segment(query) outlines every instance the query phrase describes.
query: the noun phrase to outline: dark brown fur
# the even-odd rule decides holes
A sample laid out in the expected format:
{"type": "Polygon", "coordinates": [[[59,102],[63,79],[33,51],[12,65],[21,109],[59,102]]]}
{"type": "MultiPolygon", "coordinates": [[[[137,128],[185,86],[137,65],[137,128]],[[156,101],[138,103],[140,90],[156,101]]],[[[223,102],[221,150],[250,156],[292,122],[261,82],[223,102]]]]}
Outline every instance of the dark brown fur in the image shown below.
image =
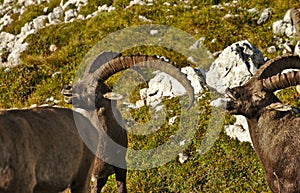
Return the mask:
{"type": "MultiPolygon", "coordinates": [[[[125,161],[127,144],[128,144],[127,133],[122,117],[120,113],[116,108],[116,101],[112,101],[103,97],[103,93],[112,92],[104,83],[99,82],[97,88],[89,87],[85,82],[75,84],[72,88],[71,88],[75,94],[72,98],[72,103],[75,108],[83,109],[82,113],[95,125],[98,127],[99,123],[103,130],[107,135],[111,139],[118,144],[126,149],[121,149],[111,148],[112,144],[108,144],[106,139],[101,139],[104,134],[99,134],[102,147],[97,147],[102,150],[107,154],[109,158],[111,163],[117,162],[123,166],[118,168],[117,164],[109,164],[102,160],[102,159],[97,158],[92,172],[93,176],[98,180],[93,184],[92,193],[100,193],[107,180],[109,176],[115,173],[116,177],[118,192],[121,193],[126,193],[126,159],[125,161]]],[[[101,158],[101,152],[98,156],[101,158]]]]}
{"type": "Polygon", "coordinates": [[[57,193],[69,187],[73,193],[86,193],[88,192],[91,169],[96,156],[89,150],[82,140],[81,135],[78,131],[74,121],[73,112],[77,115],[77,125],[86,131],[84,134],[87,139],[97,142],[98,138],[98,133],[86,118],[69,109],[50,107],[42,107],[37,108],[18,110],[0,110],[0,193],[57,193]]]}
{"type": "Polygon", "coordinates": [[[245,86],[228,89],[227,93],[232,99],[227,105],[227,109],[233,114],[241,114],[247,117],[249,125],[249,129],[254,148],[261,161],[266,174],[267,181],[273,193],[300,193],[300,122],[300,118],[295,116],[291,111],[278,111],[271,107],[277,104],[281,104],[278,98],[271,92],[264,88],[263,81],[254,76],[245,86]]]}

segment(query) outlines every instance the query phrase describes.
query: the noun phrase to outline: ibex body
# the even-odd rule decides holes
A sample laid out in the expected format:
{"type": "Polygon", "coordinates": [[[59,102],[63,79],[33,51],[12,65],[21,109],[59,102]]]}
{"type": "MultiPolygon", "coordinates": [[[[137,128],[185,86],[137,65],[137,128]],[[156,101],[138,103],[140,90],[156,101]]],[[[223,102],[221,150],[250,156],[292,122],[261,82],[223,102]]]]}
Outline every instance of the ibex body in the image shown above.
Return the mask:
{"type": "Polygon", "coordinates": [[[292,68],[300,68],[300,60],[299,56],[284,56],[269,61],[261,67],[257,72],[244,86],[228,89],[227,94],[231,99],[227,105],[227,109],[233,114],[240,114],[246,116],[249,124],[249,129],[254,148],[261,161],[267,177],[268,184],[273,192],[290,193],[300,192],[300,117],[298,117],[292,112],[292,108],[282,104],[278,98],[273,93],[274,91],[299,84],[300,84],[300,72],[294,71],[285,74],[281,74],[281,70],[292,68]]]}
{"type": "Polygon", "coordinates": [[[82,137],[78,131],[74,121],[73,113],[77,114],[77,125],[86,131],[84,135],[96,144],[98,139],[98,132],[85,117],[69,109],[64,108],[46,107],[27,109],[17,110],[0,110],[0,193],[56,193],[62,191],[70,186],[72,193],[87,193],[88,191],[91,167],[95,159],[95,155],[91,152],[83,142],[82,137]]]}

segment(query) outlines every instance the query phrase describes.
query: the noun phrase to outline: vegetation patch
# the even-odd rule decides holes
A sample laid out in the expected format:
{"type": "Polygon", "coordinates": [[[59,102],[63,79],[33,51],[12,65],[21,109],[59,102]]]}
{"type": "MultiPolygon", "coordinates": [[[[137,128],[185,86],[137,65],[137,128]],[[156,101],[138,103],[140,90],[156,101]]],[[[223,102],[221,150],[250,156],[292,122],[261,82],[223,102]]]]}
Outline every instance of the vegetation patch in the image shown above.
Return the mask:
{"type": "MultiPolygon", "coordinates": [[[[205,47],[212,52],[220,51],[235,42],[246,39],[259,48],[266,57],[272,58],[282,54],[281,50],[271,54],[266,53],[267,48],[275,43],[272,32],[272,23],[282,18],[286,12],[291,6],[300,8],[300,1],[290,0],[237,1],[236,6],[225,6],[221,9],[211,7],[218,1],[179,1],[173,0],[166,2],[162,0],[153,1],[152,5],[136,5],[126,8],[130,1],[126,0],[103,0],[101,1],[89,1],[88,5],[82,8],[79,13],[85,15],[92,13],[97,10],[97,7],[105,4],[115,6],[116,10],[109,12],[102,12],[98,15],[87,20],[77,20],[71,23],[53,25],[40,30],[36,33],[31,35],[25,40],[29,45],[21,57],[23,62],[20,66],[8,69],[0,69],[0,108],[28,107],[33,104],[44,104],[50,96],[60,101],[59,105],[66,106],[60,93],[63,86],[73,82],[82,60],[88,51],[100,40],[112,33],[125,28],[150,23],[141,19],[139,16],[143,16],[150,20],[152,24],[168,25],[183,30],[196,38],[205,37],[204,42],[205,47]],[[260,14],[250,13],[248,9],[255,8],[260,12],[267,7],[272,7],[272,17],[268,22],[262,25],[256,25],[260,14]],[[53,44],[57,46],[57,51],[51,52],[48,48],[53,44]],[[240,17],[223,19],[227,13],[240,17]]],[[[250,144],[231,139],[221,131],[212,147],[203,153],[198,151],[206,134],[210,119],[212,110],[209,104],[211,99],[210,92],[206,94],[198,103],[199,113],[195,134],[183,153],[189,157],[184,163],[180,163],[177,158],[166,164],[155,168],[142,171],[129,171],[128,178],[128,192],[179,192],[183,193],[202,192],[270,192],[265,179],[265,175],[259,160],[250,144]]],[[[180,104],[176,98],[162,102],[164,106],[167,109],[163,125],[150,135],[136,135],[130,134],[130,147],[136,149],[152,149],[170,139],[178,129],[179,119],[171,126],[167,124],[169,119],[174,116],[181,116],[180,104]]],[[[14,22],[2,30],[10,33],[18,34],[25,23],[43,14],[43,8],[48,7],[48,13],[61,2],[57,0],[39,5],[32,5],[21,15],[13,15],[14,22]]],[[[167,56],[177,67],[194,66],[186,58],[173,50],[165,48],[146,45],[125,50],[123,54],[145,54],[167,56]]],[[[128,116],[140,123],[147,123],[153,116],[149,107],[144,107],[137,110],[130,110],[128,116]]],[[[278,95],[282,101],[296,106],[299,105],[299,96],[293,87],[279,92],[278,95]]],[[[105,187],[104,192],[117,192],[113,175],[105,187]]],[[[128,96],[133,103],[137,100],[137,89],[128,96]]],[[[113,86],[119,76],[114,76],[106,82],[113,86]]],[[[235,120],[226,113],[225,124],[231,123],[235,120]]],[[[226,0],[221,0],[220,3],[227,3],[232,1],[226,0]]],[[[141,83],[138,88],[146,86],[141,83]]]]}

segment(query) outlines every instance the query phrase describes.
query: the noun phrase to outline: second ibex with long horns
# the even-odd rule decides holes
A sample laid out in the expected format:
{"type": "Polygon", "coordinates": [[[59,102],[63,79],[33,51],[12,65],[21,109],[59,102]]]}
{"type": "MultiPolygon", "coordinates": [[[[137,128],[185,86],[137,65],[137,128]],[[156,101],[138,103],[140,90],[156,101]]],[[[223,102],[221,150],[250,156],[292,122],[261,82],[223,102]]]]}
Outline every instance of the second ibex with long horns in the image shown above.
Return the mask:
{"type": "MultiPolygon", "coordinates": [[[[260,159],[266,174],[267,181],[272,192],[281,193],[293,193],[300,192],[300,118],[295,115],[292,107],[282,104],[278,98],[272,93],[275,91],[300,84],[300,71],[291,71],[287,73],[281,73],[285,69],[300,69],[300,60],[299,56],[291,55],[286,55],[269,61],[258,69],[256,73],[245,85],[227,90],[227,96],[231,99],[227,104],[227,109],[232,114],[240,114],[246,116],[249,125],[249,129],[254,148],[260,159]]],[[[298,25],[296,25],[297,33],[299,32],[299,15],[298,10],[292,8],[291,13],[293,21],[297,21],[298,25]]]]}
{"type": "Polygon", "coordinates": [[[231,99],[227,104],[227,108],[231,114],[240,114],[247,117],[251,137],[254,148],[261,161],[267,177],[268,184],[273,192],[300,192],[300,118],[294,115],[288,107],[285,111],[284,105],[280,101],[273,93],[274,91],[288,87],[300,84],[300,72],[290,72],[286,74],[275,74],[280,73],[283,68],[300,68],[300,60],[299,56],[285,56],[268,62],[259,69],[255,76],[247,82],[244,86],[228,89],[227,94],[231,99]]]}
{"type": "MultiPolygon", "coordinates": [[[[300,192],[300,117],[296,116],[292,107],[282,104],[278,98],[272,93],[275,91],[300,84],[300,71],[291,71],[287,73],[281,73],[285,69],[300,69],[300,58],[296,55],[286,55],[270,60],[260,67],[256,73],[245,85],[227,90],[227,95],[230,99],[226,108],[232,114],[240,114],[246,116],[249,124],[249,130],[254,148],[260,159],[263,167],[266,173],[266,177],[270,188],[272,192],[285,193],[293,193],[300,192]]],[[[300,17],[297,9],[291,9],[291,15],[297,30],[297,34],[299,34],[300,17]]]]}

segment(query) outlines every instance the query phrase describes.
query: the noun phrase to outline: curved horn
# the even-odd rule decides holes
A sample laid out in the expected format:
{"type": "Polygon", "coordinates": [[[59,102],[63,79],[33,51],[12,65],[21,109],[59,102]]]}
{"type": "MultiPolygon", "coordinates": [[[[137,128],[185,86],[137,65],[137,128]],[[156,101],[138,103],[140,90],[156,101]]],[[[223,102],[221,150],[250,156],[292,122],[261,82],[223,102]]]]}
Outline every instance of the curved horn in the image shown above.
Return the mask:
{"type": "Polygon", "coordinates": [[[86,72],[85,70],[84,76],[88,76],[98,69],[100,66],[117,57],[122,56],[120,55],[122,54],[110,51],[109,51],[107,52],[103,52],[98,55],[87,67],[85,67],[86,72]]]}
{"type": "Polygon", "coordinates": [[[96,70],[95,71],[93,75],[93,80],[95,81],[99,81],[103,82],[107,79],[112,75],[120,71],[133,67],[140,67],[153,68],[161,71],[166,73],[170,75],[181,83],[185,88],[188,94],[190,99],[190,103],[188,109],[191,107],[194,101],[194,90],[192,86],[191,87],[191,83],[187,78],[187,76],[178,69],[171,64],[165,62],[161,59],[156,57],[157,56],[138,55],[134,55],[132,56],[122,56],[115,58],[101,66],[96,70]]]}
{"type": "Polygon", "coordinates": [[[291,71],[291,72],[280,74],[278,74],[262,80],[264,89],[268,91],[273,92],[277,90],[286,88],[291,86],[295,86],[299,84],[300,84],[300,71],[291,71]]]}
{"type": "Polygon", "coordinates": [[[257,71],[254,76],[254,78],[260,79],[264,79],[275,75],[281,73],[282,70],[291,68],[300,69],[300,59],[298,55],[286,55],[284,56],[280,56],[276,58],[270,60],[260,67],[257,71]]]}
{"type": "Polygon", "coordinates": [[[292,21],[294,25],[296,30],[296,34],[299,40],[300,38],[300,12],[297,10],[299,9],[293,8],[291,9],[290,10],[290,15],[292,19],[292,21]]]}
{"type": "MultiPolygon", "coordinates": [[[[298,55],[286,55],[284,56],[280,56],[274,59],[270,60],[260,67],[259,69],[253,77],[259,80],[263,79],[262,80],[264,89],[271,92],[281,89],[300,84],[300,72],[298,71],[294,71],[287,73],[280,74],[285,69],[293,68],[296,69],[300,69],[300,59],[298,55]]],[[[292,8],[291,10],[290,8],[290,13],[291,17],[296,29],[296,33],[299,39],[300,39],[300,13],[296,8],[292,8]]]]}

